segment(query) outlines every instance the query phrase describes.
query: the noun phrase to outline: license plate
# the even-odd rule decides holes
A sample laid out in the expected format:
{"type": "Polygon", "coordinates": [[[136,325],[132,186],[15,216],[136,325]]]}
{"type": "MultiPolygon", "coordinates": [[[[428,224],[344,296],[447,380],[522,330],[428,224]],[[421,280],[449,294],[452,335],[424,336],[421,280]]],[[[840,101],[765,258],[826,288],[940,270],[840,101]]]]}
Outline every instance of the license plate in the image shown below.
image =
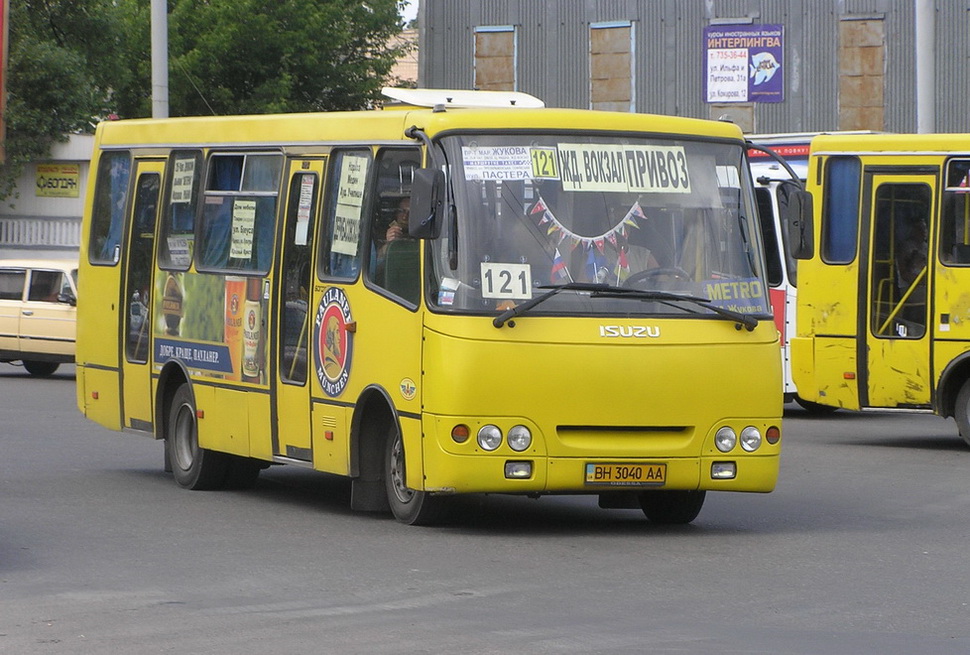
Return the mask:
{"type": "Polygon", "coordinates": [[[646,463],[640,464],[618,463],[587,463],[585,470],[585,483],[593,485],[610,485],[633,486],[663,485],[666,480],[666,463],[646,463]]]}

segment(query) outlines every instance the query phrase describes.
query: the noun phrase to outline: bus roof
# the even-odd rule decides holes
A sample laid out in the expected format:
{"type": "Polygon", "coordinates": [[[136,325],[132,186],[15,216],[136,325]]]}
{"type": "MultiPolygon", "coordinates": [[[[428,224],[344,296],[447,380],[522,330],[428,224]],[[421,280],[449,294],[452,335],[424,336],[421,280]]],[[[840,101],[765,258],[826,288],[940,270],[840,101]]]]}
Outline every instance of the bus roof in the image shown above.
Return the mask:
{"type": "Polygon", "coordinates": [[[648,134],[694,135],[719,139],[741,140],[743,136],[739,127],[732,123],[699,119],[644,114],[549,108],[449,108],[444,111],[428,109],[208,117],[191,117],[160,119],[135,119],[103,122],[98,125],[96,143],[102,148],[142,146],[149,147],[199,146],[212,144],[257,147],[322,143],[378,143],[404,140],[404,130],[412,126],[423,128],[430,136],[445,131],[466,129],[496,131],[535,130],[575,130],[583,132],[636,132],[648,134]]]}
{"type": "Polygon", "coordinates": [[[970,134],[909,134],[887,133],[870,133],[866,134],[822,134],[812,141],[811,151],[813,155],[832,153],[878,154],[883,155],[902,153],[913,155],[949,155],[959,151],[970,153],[970,134]]]}

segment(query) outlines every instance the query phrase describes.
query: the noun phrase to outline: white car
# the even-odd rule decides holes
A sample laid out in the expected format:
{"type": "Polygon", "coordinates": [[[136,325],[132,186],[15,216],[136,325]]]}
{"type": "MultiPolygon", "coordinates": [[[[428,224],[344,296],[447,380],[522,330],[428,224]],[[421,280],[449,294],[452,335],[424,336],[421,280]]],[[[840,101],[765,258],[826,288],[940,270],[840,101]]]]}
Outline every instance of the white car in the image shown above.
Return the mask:
{"type": "Polygon", "coordinates": [[[20,361],[28,372],[36,376],[45,376],[53,374],[61,363],[74,362],[75,351],[77,282],[77,263],[69,260],[0,260],[0,362],[20,361]]]}

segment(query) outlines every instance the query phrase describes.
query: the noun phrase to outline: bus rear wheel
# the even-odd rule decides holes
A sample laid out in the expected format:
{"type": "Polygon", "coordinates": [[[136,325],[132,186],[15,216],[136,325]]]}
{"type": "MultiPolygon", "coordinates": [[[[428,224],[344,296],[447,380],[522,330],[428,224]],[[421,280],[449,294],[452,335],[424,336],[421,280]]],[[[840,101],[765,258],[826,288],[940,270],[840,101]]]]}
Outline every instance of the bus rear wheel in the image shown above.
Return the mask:
{"type": "Polygon", "coordinates": [[[398,521],[410,525],[431,525],[442,520],[446,513],[446,499],[424,492],[409,488],[406,483],[406,461],[402,436],[397,426],[392,423],[387,437],[384,464],[384,480],[387,497],[392,513],[398,521]]]}
{"type": "Polygon", "coordinates": [[[639,497],[641,509],[651,522],[662,524],[687,524],[693,521],[698,515],[703,505],[706,495],[706,491],[700,490],[665,490],[661,491],[650,491],[641,493],[639,497]]]}
{"type": "Polygon", "coordinates": [[[970,444],[970,380],[966,380],[958,393],[953,410],[953,414],[958,426],[960,435],[969,446],[970,444]]]}
{"type": "Polygon", "coordinates": [[[208,490],[221,488],[226,480],[229,463],[227,455],[199,447],[196,413],[193,396],[188,384],[182,384],[176,391],[173,397],[166,426],[166,446],[174,478],[178,485],[184,488],[195,490],[208,490]]]}

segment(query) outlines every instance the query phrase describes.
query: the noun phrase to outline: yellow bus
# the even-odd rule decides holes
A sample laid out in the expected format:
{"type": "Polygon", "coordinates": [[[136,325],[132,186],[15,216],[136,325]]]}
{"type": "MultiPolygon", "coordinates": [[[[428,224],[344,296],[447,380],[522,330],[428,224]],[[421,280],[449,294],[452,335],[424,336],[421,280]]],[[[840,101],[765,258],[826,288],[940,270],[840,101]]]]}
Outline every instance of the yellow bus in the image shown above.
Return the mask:
{"type": "Polygon", "coordinates": [[[379,111],[118,121],[98,125],[81,251],[77,356],[77,402],[83,414],[105,426],[151,435],[165,442],[165,464],[183,488],[250,487],[267,465],[289,464],[349,477],[354,510],[392,512],[402,523],[419,524],[440,520],[456,494],[596,494],[603,507],[639,508],[655,522],[684,523],[696,518],[708,490],[769,492],[778,476],[782,408],[777,336],[768,302],[756,209],[741,131],[729,123],[656,116],[544,108],[535,98],[517,93],[388,89],[402,104],[379,111]]]}
{"type": "Polygon", "coordinates": [[[814,198],[815,220],[804,225],[800,243],[797,337],[792,342],[793,375],[800,395],[821,404],[858,410],[874,408],[934,412],[945,417],[954,416],[964,439],[970,442],[970,263],[970,135],[942,134],[819,135],[812,141],[808,188],[814,198]]]}

